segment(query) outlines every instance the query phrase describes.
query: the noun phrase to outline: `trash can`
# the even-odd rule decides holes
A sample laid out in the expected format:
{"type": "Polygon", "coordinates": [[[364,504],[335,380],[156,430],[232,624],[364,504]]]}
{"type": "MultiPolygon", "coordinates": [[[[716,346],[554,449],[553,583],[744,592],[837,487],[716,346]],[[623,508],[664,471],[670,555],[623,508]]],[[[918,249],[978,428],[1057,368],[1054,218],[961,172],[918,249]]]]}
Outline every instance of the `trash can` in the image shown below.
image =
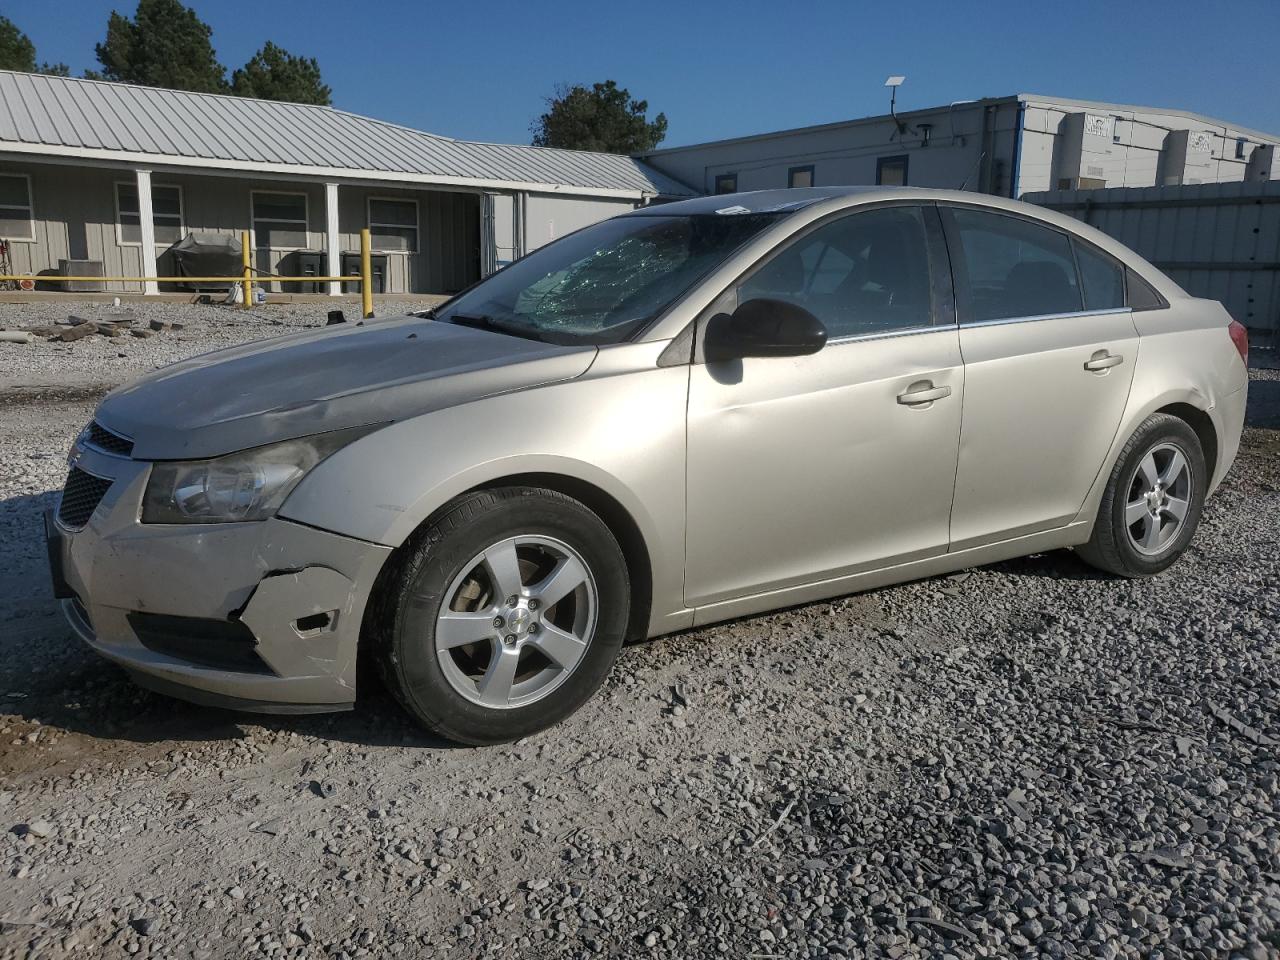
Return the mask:
{"type": "MultiPolygon", "coordinates": [[[[291,272],[293,276],[306,277],[316,277],[325,275],[324,271],[325,255],[323,251],[299,250],[294,255],[294,266],[291,272]]],[[[326,292],[327,283],[312,281],[281,284],[299,293],[313,293],[318,294],[326,292]]]]}
{"type": "MultiPolygon", "coordinates": [[[[388,258],[386,254],[371,254],[372,293],[379,294],[386,292],[386,279],[388,258]]],[[[361,276],[361,255],[357,252],[344,252],[341,259],[342,267],[341,274],[345,276],[361,276]]],[[[342,283],[342,289],[344,293],[360,293],[360,283],[342,283]]]]}

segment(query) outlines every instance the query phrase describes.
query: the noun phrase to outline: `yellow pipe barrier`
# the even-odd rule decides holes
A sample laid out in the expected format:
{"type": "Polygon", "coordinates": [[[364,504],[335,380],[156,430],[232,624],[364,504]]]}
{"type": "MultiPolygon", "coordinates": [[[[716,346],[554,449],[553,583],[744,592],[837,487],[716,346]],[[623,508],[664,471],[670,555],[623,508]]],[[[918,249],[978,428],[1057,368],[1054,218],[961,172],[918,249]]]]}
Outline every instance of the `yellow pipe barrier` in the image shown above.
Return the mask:
{"type": "Polygon", "coordinates": [[[362,317],[367,318],[373,317],[373,307],[371,273],[371,236],[370,231],[368,227],[361,229],[360,238],[361,272],[362,317]]]}
{"type": "Polygon", "coordinates": [[[243,309],[247,310],[253,307],[252,288],[252,270],[250,244],[250,234],[247,230],[242,232],[243,295],[243,309]]]}

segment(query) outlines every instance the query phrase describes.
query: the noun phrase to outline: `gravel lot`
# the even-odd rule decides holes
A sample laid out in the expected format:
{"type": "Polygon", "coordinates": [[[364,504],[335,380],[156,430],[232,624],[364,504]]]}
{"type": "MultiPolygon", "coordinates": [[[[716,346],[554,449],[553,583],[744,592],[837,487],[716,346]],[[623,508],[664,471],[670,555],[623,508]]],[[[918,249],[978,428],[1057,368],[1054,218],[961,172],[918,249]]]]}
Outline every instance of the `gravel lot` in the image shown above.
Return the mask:
{"type": "MultiPolygon", "coordinates": [[[[140,691],[72,639],[49,598],[38,519],[64,478],[63,454],[105,389],[153,366],[223,344],[321,322],[325,305],[274,306],[252,312],[153,304],[129,310],[186,323],[182,331],[121,343],[100,336],[68,345],[0,345],[0,826],[0,951],[4,956],[279,957],[435,956],[874,957],[1280,957],[1280,372],[1254,369],[1249,426],[1236,468],[1209,505],[1194,548],[1173,570],[1150,582],[1108,580],[1064,551],[702,629],[627,648],[603,693],[558,729],[504,748],[456,749],[425,739],[381,691],[366,686],[355,713],[309,718],[250,717],[199,708],[140,691]]],[[[25,328],[103,306],[0,307],[0,325],[25,328]]]]}

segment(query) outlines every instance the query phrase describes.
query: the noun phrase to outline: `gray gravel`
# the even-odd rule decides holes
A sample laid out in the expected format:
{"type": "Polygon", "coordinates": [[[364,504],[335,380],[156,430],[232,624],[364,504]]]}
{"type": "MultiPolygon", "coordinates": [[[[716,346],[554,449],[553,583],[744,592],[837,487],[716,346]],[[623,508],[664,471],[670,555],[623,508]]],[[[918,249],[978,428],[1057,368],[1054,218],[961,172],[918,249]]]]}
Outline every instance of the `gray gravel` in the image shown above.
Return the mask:
{"type": "MultiPolygon", "coordinates": [[[[116,366],[75,358],[76,343],[28,376],[46,390],[20,389],[6,350],[0,405],[0,645],[0,872],[0,950],[11,956],[302,957],[417,956],[864,957],[1280,957],[1280,373],[1254,370],[1249,430],[1235,471],[1209,505],[1193,550],[1165,576],[1135,583],[1103,578],[1063,551],[703,629],[627,648],[603,693],[558,729],[507,747],[462,751],[425,739],[381,691],[365,687],[356,713],[314,718],[255,718],[197,708],[137,690],[69,637],[47,596],[36,516],[63,478],[61,455],[116,366]],[[58,381],[67,357],[84,385],[80,392],[58,381]]],[[[239,334],[269,336],[265,313],[239,334]]],[[[310,321],[293,310],[278,318],[285,329],[310,321]]]]}

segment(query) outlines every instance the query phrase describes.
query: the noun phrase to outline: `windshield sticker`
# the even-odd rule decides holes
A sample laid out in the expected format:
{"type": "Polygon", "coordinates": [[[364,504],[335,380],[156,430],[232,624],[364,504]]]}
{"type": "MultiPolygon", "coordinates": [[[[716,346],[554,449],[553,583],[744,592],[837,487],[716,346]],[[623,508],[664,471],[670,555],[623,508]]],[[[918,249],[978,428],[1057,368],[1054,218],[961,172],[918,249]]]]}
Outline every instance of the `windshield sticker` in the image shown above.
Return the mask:
{"type": "Polygon", "coordinates": [[[731,215],[748,214],[752,212],[746,207],[739,205],[735,205],[715,210],[715,214],[726,215],[731,215]]]}

